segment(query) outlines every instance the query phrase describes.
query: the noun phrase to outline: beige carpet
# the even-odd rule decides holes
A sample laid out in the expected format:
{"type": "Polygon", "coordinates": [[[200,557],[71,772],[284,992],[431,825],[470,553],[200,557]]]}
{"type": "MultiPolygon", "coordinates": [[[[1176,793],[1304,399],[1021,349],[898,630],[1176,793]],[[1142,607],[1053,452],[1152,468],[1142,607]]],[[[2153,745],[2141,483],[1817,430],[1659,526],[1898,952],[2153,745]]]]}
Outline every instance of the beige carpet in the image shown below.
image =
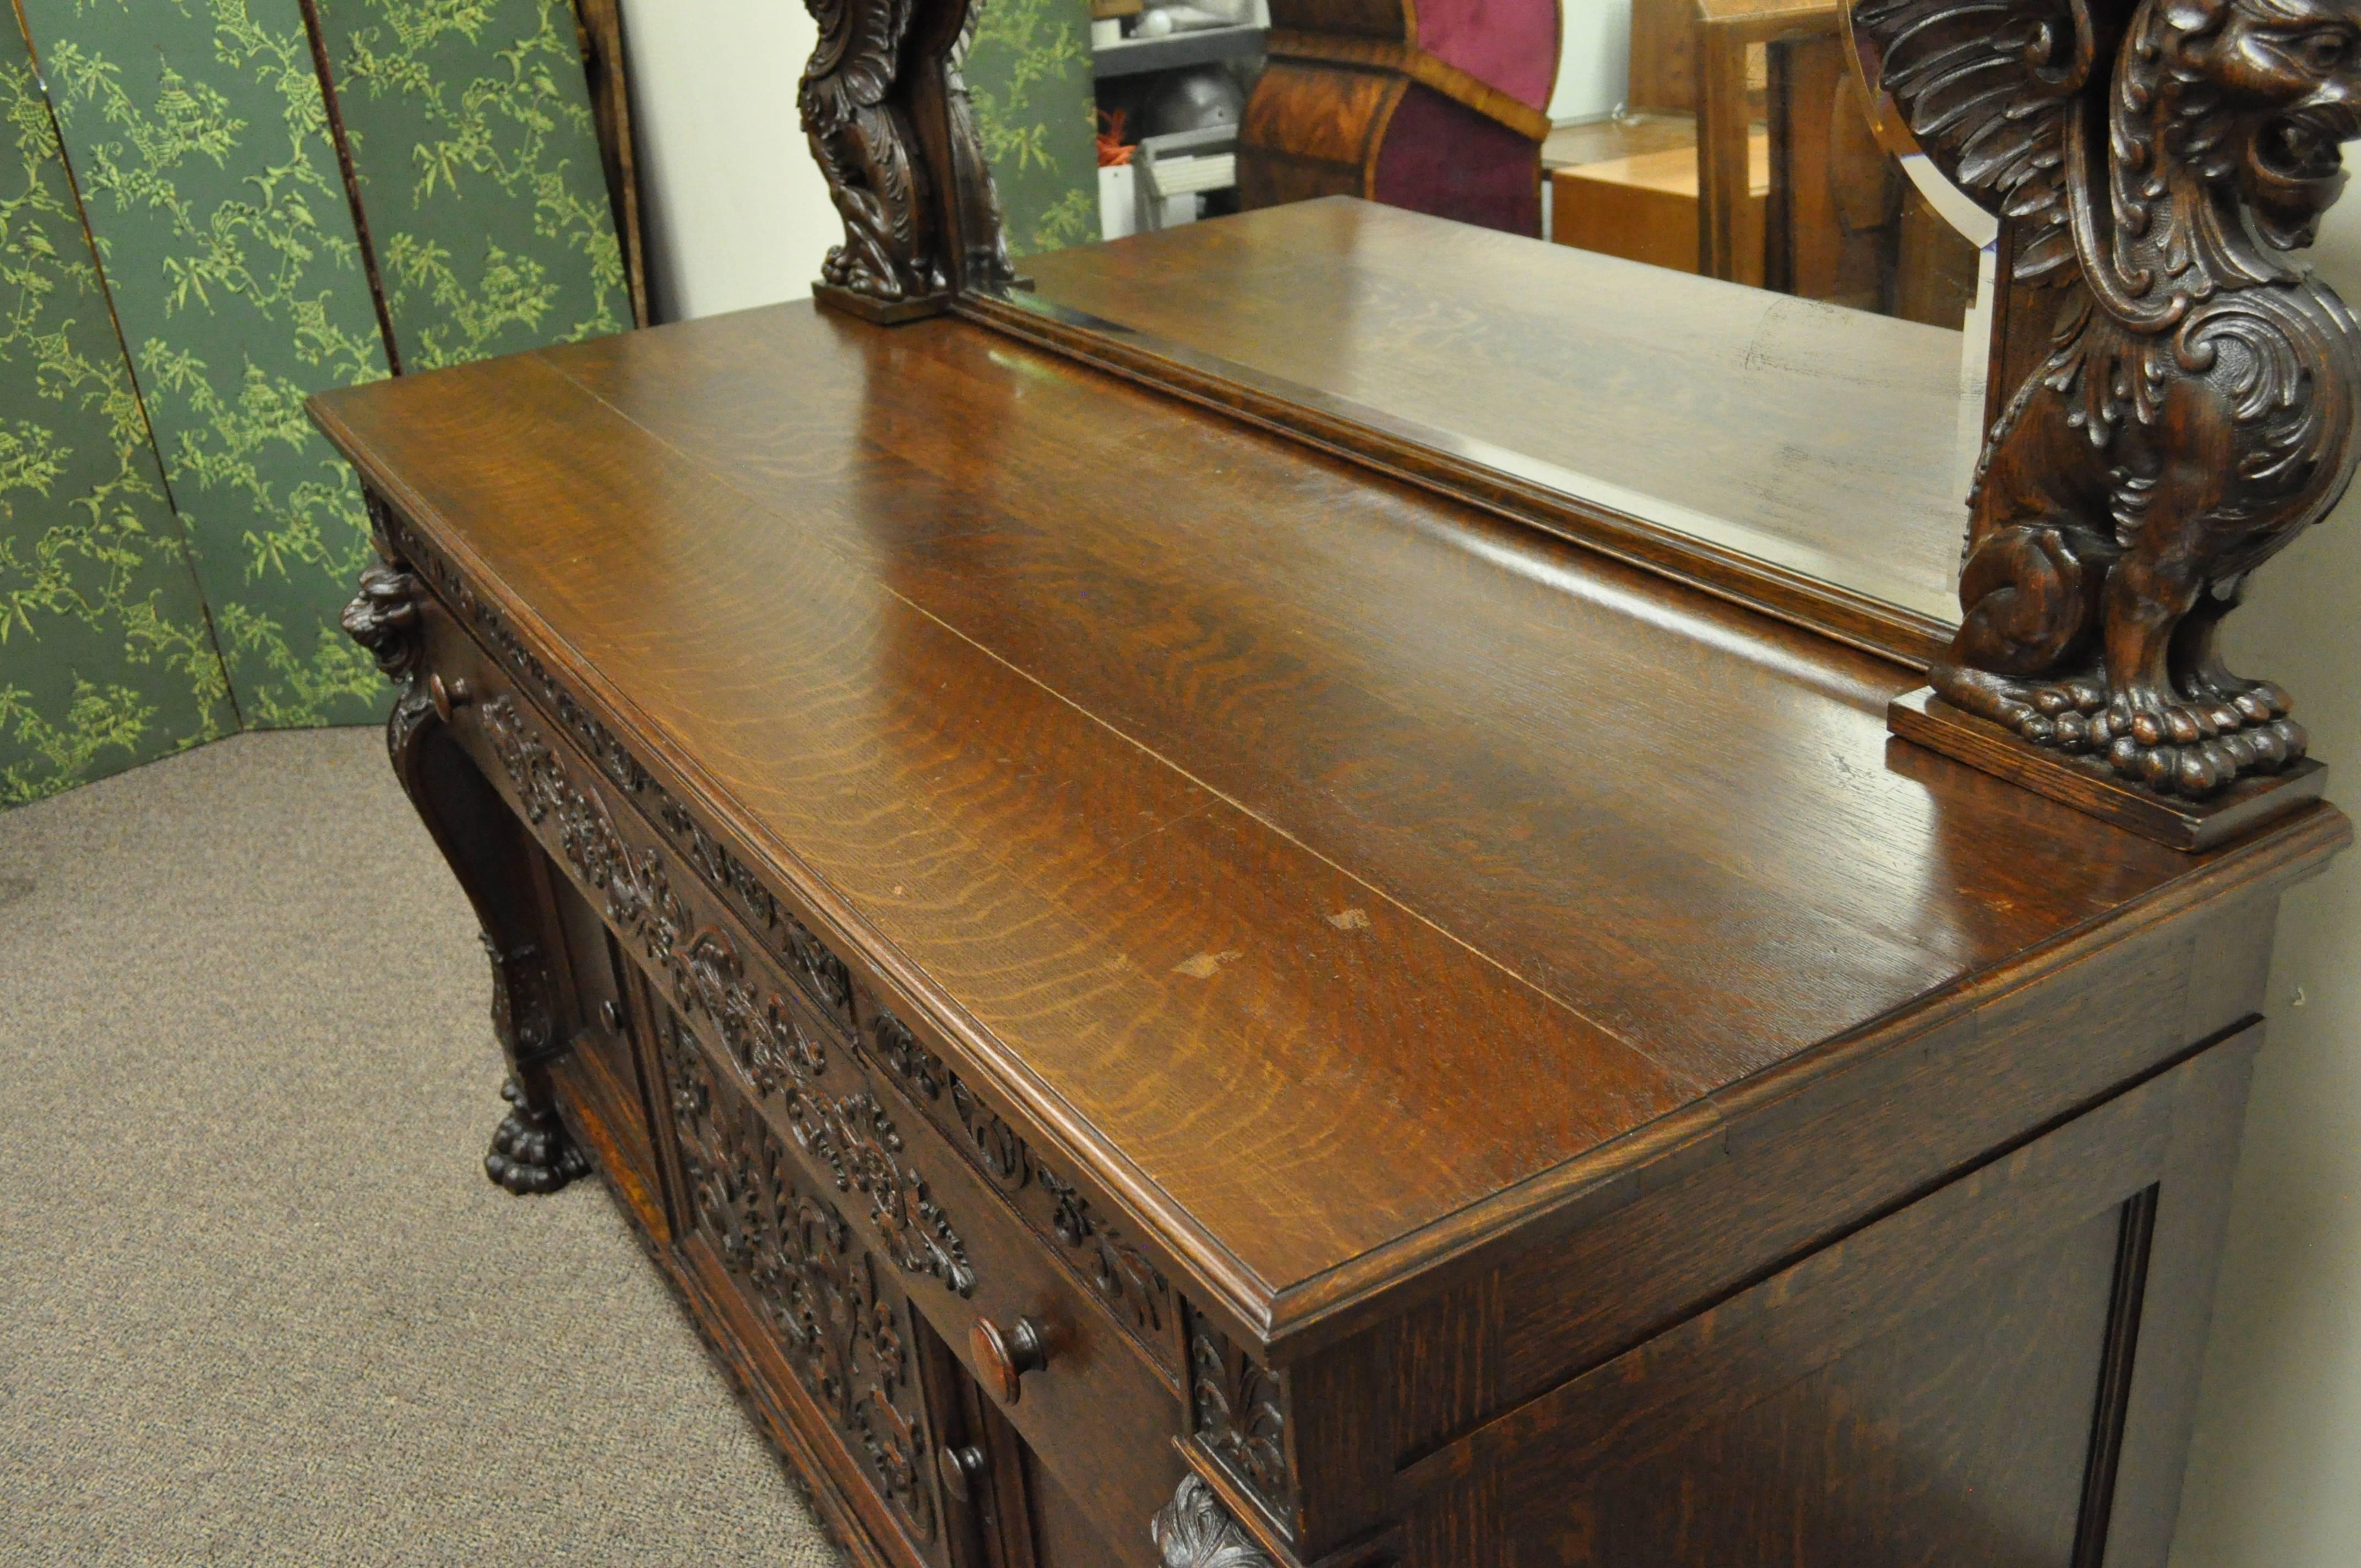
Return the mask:
{"type": "Polygon", "coordinates": [[[0,817],[0,1563],[754,1564],[833,1568],[838,1560],[595,1182],[542,1200],[506,1196],[480,1174],[501,1075],[486,1019],[488,980],[467,907],[393,784],[374,730],[244,736],[0,817]]]}

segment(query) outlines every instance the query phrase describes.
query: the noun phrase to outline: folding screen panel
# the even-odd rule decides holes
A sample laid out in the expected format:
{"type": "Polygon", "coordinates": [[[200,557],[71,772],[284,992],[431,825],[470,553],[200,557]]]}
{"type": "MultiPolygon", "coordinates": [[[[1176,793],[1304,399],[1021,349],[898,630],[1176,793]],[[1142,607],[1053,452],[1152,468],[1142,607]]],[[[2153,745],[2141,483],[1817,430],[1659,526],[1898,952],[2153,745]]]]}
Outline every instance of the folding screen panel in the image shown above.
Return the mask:
{"type": "Polygon", "coordinates": [[[477,0],[433,5],[416,0],[313,0],[401,367],[412,371],[624,330],[631,314],[570,0],[477,0]]]}
{"type": "Polygon", "coordinates": [[[388,691],[369,659],[337,629],[337,614],[370,550],[357,483],[303,419],[302,400],[311,391],[383,377],[388,366],[301,16],[294,0],[19,0],[35,45],[205,598],[211,607],[234,697],[247,725],[269,727],[365,721],[381,712],[388,691]]]}
{"type": "Polygon", "coordinates": [[[1093,62],[1087,30],[1089,13],[1085,0],[987,0],[980,6],[965,73],[981,139],[1003,202],[1008,247],[1016,257],[1096,240],[1099,234],[1093,62]]]}
{"type": "Polygon", "coordinates": [[[20,803],[236,729],[222,666],[155,459],[43,98],[14,16],[0,18],[0,108],[10,141],[0,172],[0,806],[20,803]]]}
{"type": "MultiPolygon", "coordinates": [[[[627,179],[611,196],[570,0],[22,0],[0,17],[0,92],[16,159],[0,190],[0,806],[24,801],[236,729],[374,721],[384,711],[386,685],[336,622],[370,547],[357,484],[302,416],[304,396],[329,387],[622,330],[633,318],[613,214],[635,199],[627,179]]],[[[609,118],[627,125],[610,71],[609,118]]]]}

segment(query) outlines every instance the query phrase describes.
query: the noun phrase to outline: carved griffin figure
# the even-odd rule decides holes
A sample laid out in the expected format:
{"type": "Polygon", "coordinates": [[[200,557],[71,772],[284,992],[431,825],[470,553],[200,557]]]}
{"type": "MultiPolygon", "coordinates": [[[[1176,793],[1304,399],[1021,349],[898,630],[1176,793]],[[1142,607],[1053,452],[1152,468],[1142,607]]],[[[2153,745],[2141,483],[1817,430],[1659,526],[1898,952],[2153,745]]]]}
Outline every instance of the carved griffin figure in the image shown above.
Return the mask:
{"type": "Polygon", "coordinates": [[[938,293],[945,288],[924,160],[914,153],[914,126],[897,89],[919,0],[807,0],[819,32],[819,42],[798,83],[797,104],[808,143],[846,226],[846,241],[829,251],[822,267],[822,281],[881,302],[901,302],[938,293]]]}
{"type": "Polygon", "coordinates": [[[1864,60],[1938,168],[2000,216],[2015,280],[2055,285],[2059,300],[2049,354],[2008,402],[1989,436],[1972,496],[1960,632],[1929,677],[1938,696],[2045,747],[2102,756],[2119,773],[2164,792],[2202,798],[2246,773],[2281,769],[2307,745],[2279,687],[2230,673],[2217,634],[2252,571],[2335,504],[2350,482],[2361,329],[2336,294],[2289,262],[2343,188],[2339,144],[2361,133],[2361,0],[1855,0],[1850,21],[1864,60]]]}

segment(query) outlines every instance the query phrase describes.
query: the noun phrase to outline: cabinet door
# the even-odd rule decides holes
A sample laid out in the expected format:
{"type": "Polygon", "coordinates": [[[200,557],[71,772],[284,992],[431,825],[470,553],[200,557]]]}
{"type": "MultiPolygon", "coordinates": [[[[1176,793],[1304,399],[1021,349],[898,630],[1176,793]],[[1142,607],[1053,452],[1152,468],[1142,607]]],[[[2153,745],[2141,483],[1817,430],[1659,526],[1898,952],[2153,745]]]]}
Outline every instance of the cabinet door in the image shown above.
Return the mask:
{"type": "Polygon", "coordinates": [[[955,1387],[947,1403],[945,1475],[954,1489],[953,1507],[965,1515],[979,1563],[993,1568],[1105,1568],[1112,1564],[1151,1562],[1154,1557],[1143,1519],[1138,1541],[1123,1550],[1107,1541],[1084,1508],[1026,1444],[1021,1435],[963,1369],[954,1367],[955,1387]]]}
{"type": "Polygon", "coordinates": [[[561,1089],[560,1111],[577,1140],[588,1146],[641,1228],[658,1242],[668,1238],[642,1069],[651,1021],[635,998],[628,969],[597,912],[538,849],[533,852],[554,927],[561,1017],[555,1021],[572,1045],[571,1050],[553,1061],[550,1071],[561,1089]]]}
{"type": "Polygon", "coordinates": [[[875,1255],[774,1130],[694,1038],[675,1009],[651,993],[677,1257],[692,1286],[692,1305],[717,1338],[740,1356],[759,1410],[818,1465],[871,1536],[897,1562],[967,1568],[959,1521],[946,1513],[939,1471],[940,1388],[957,1368],[909,1302],[894,1266],[875,1255]]]}
{"type": "Polygon", "coordinates": [[[1411,1468],[1413,1563],[1470,1568],[2162,1568],[2179,1486],[2227,1190],[2257,1025],[1738,1293],[1411,1468]]]}

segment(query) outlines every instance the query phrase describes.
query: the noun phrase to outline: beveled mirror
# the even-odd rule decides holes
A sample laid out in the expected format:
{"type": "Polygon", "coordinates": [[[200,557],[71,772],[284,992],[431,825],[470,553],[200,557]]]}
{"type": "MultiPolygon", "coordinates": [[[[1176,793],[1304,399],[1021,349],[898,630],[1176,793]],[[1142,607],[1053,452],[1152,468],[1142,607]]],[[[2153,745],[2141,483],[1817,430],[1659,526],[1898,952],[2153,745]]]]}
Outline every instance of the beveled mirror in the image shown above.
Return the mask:
{"type": "Polygon", "coordinates": [[[1008,260],[958,65],[973,21],[965,1],[818,0],[825,38],[803,85],[806,121],[849,226],[820,296],[881,322],[949,309],[1928,670],[1929,693],[1894,707],[1895,730],[2192,849],[2317,790],[2285,692],[2227,669],[2215,635],[2251,571],[2339,499],[2352,477],[2361,328],[2295,258],[2342,188],[2341,143],[2361,133],[2361,8],[2352,0],[1110,0],[1093,27],[1122,66],[1100,90],[1115,242],[1008,260]],[[1151,51],[1169,59],[1173,86],[1141,89],[1151,51]]]}
{"type": "Polygon", "coordinates": [[[1277,0],[1256,57],[1200,60],[1224,27],[1165,34],[1195,45],[1162,73],[1131,69],[1160,6],[1111,27],[1097,95],[1121,179],[1102,177],[1104,231],[1127,238],[1024,258],[1027,288],[990,291],[985,312],[1004,326],[1212,399],[1547,527],[1649,562],[1903,657],[1924,661],[1949,636],[1972,465],[1984,422],[1992,219],[1946,182],[1864,93],[1839,5],[1741,0],[1491,0],[1477,5],[1277,0]]]}

